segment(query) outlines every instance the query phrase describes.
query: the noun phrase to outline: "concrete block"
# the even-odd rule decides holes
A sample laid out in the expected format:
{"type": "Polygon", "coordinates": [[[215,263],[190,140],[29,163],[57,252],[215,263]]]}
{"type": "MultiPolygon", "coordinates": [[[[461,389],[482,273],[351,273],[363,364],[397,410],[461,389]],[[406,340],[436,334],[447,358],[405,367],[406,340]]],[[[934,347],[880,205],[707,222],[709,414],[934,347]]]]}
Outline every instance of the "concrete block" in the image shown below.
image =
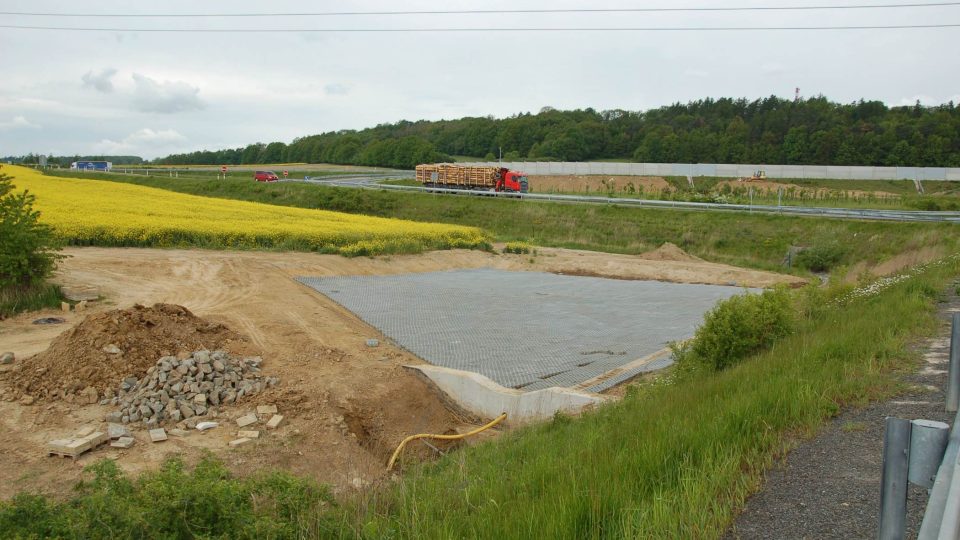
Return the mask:
{"type": "Polygon", "coordinates": [[[599,405],[610,400],[605,396],[564,388],[555,387],[529,392],[504,387],[484,376],[477,373],[436,366],[404,366],[423,375],[455,404],[468,412],[484,418],[493,418],[507,412],[506,422],[515,425],[549,419],[557,412],[572,414],[576,413],[587,407],[599,405]]]}
{"type": "Polygon", "coordinates": [[[258,421],[258,417],[255,414],[251,413],[246,415],[242,416],[236,420],[237,425],[242,428],[255,423],[258,421]]]}
{"type": "Polygon", "coordinates": [[[131,437],[121,437],[111,443],[111,447],[123,449],[127,449],[133,446],[135,439],[131,437]]]}
{"type": "Polygon", "coordinates": [[[180,437],[185,437],[189,435],[189,431],[177,428],[174,428],[169,430],[168,434],[173,436],[180,437]]]}
{"type": "Polygon", "coordinates": [[[238,447],[248,443],[252,441],[252,439],[243,437],[230,441],[228,446],[233,447],[238,447]]]}
{"type": "Polygon", "coordinates": [[[158,428],[149,430],[149,437],[153,443],[165,441],[168,439],[166,432],[163,428],[158,428]]]}
{"type": "Polygon", "coordinates": [[[260,438],[260,432],[253,430],[240,430],[237,435],[242,438],[255,439],[260,438]]]}
{"type": "Polygon", "coordinates": [[[48,453],[75,458],[87,451],[100,445],[109,440],[107,434],[102,432],[93,432],[83,437],[68,439],[60,439],[49,441],[47,447],[48,453]]]}
{"type": "Polygon", "coordinates": [[[61,310],[64,312],[69,312],[71,308],[70,304],[66,302],[61,302],[61,310]]]}
{"type": "Polygon", "coordinates": [[[278,428],[281,424],[284,418],[282,415],[274,415],[266,424],[267,429],[274,429],[278,428]]]}
{"type": "Polygon", "coordinates": [[[87,306],[87,302],[86,300],[82,300],[76,304],[75,308],[74,308],[76,312],[81,312],[85,311],[87,306]]]}
{"type": "Polygon", "coordinates": [[[198,422],[195,426],[197,430],[204,431],[218,427],[219,424],[217,422],[207,421],[202,422],[198,422]]]}
{"type": "Polygon", "coordinates": [[[124,437],[130,437],[131,435],[127,427],[122,424],[118,423],[109,423],[107,428],[107,432],[110,439],[118,439],[124,437]]]}
{"type": "Polygon", "coordinates": [[[274,414],[278,412],[276,405],[261,405],[257,407],[257,414],[263,415],[274,414]]]}

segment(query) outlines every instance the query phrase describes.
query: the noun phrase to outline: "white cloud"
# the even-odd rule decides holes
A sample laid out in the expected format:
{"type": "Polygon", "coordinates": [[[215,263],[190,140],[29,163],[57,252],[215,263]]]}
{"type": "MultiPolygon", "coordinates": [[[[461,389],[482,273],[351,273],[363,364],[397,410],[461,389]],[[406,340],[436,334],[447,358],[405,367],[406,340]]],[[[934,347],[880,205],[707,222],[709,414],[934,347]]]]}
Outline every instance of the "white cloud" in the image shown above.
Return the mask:
{"type": "Polygon", "coordinates": [[[137,110],[144,112],[151,112],[169,114],[203,109],[206,105],[199,97],[199,88],[182,81],[159,81],[138,73],[133,73],[132,77],[135,83],[134,92],[134,104],[137,110]]]}
{"type": "Polygon", "coordinates": [[[783,73],[786,71],[786,67],[782,64],[778,62],[767,62],[760,66],[760,71],[765,75],[778,75],[783,73]]]}
{"type": "Polygon", "coordinates": [[[21,115],[15,115],[10,121],[4,122],[0,121],[0,129],[4,130],[23,129],[38,129],[42,126],[31,122],[21,115]]]}
{"type": "Polygon", "coordinates": [[[933,106],[945,104],[951,101],[954,103],[960,103],[960,95],[954,94],[956,95],[947,96],[942,99],[923,94],[920,94],[909,97],[905,97],[900,99],[899,105],[904,106],[913,106],[919,101],[922,106],[933,106]]]}
{"type": "Polygon", "coordinates": [[[94,74],[93,71],[89,71],[82,76],[83,86],[86,87],[93,87],[98,91],[104,93],[111,93],[114,89],[111,79],[117,72],[117,70],[112,68],[103,69],[99,74],[94,74]]]}
{"type": "Polygon", "coordinates": [[[338,83],[331,83],[324,86],[324,90],[325,94],[330,95],[345,95],[349,92],[349,88],[346,85],[338,83]]]}
{"type": "Polygon", "coordinates": [[[94,145],[95,151],[99,153],[110,154],[136,154],[157,155],[163,152],[178,148],[187,141],[186,137],[173,129],[155,130],[148,128],[143,128],[130,134],[119,141],[104,139],[94,145]]]}

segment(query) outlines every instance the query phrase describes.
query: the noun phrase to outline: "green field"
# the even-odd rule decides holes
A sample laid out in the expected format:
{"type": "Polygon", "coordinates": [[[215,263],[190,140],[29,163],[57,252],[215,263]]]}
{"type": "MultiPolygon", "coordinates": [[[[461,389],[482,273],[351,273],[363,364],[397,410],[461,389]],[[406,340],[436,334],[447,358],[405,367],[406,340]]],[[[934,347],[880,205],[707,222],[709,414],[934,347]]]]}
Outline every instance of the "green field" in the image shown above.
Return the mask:
{"type": "Polygon", "coordinates": [[[262,202],[279,205],[332,210],[429,222],[446,222],[481,227],[492,233],[497,241],[523,240],[538,245],[623,253],[641,253],[658,247],[664,242],[673,242],[694,255],[713,261],[763,269],[782,270],[784,257],[790,246],[834,248],[839,253],[835,266],[852,265],[859,261],[877,263],[901,252],[926,246],[941,246],[948,251],[956,249],[960,240],[953,224],[898,223],[839,220],[761,214],[705,212],[615,207],[603,205],[573,205],[494,198],[459,197],[439,194],[373,191],[295,183],[263,184],[244,179],[211,180],[102,175],[107,179],[207,196],[262,202]]]}

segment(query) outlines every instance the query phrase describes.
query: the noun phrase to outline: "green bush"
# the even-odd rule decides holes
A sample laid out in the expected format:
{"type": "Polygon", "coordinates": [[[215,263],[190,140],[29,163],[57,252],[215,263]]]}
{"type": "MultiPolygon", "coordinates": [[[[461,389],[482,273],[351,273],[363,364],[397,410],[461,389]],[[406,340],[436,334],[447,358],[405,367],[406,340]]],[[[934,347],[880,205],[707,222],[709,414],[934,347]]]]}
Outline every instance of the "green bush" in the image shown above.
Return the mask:
{"type": "Polygon", "coordinates": [[[697,330],[693,338],[684,344],[673,347],[675,359],[681,366],[706,366],[718,371],[731,366],[750,355],[768,348],[778,339],[790,333],[794,325],[794,312],[789,292],[781,287],[758,294],[749,294],[738,295],[721,301],[705,315],[704,323],[697,330]]]}
{"type": "Polygon", "coordinates": [[[813,272],[826,272],[833,268],[837,263],[841,261],[846,251],[839,243],[826,243],[805,249],[799,253],[796,258],[796,263],[799,267],[804,268],[813,272]]]}
{"type": "Polygon", "coordinates": [[[78,495],[71,500],[61,503],[49,501],[41,496],[20,493],[8,502],[0,502],[0,530],[5,538],[284,538],[318,537],[327,535],[336,527],[328,516],[333,500],[328,490],[310,481],[279,472],[250,478],[235,479],[218,460],[206,457],[188,474],[180,460],[171,458],[157,471],[143,474],[135,481],[128,479],[112,460],[103,460],[87,468],[95,477],[78,485],[78,495]]]}
{"type": "Polygon", "coordinates": [[[508,242],[503,249],[503,253],[522,254],[527,254],[531,253],[531,247],[529,243],[523,242],[508,242]]]}
{"type": "Polygon", "coordinates": [[[15,288],[27,288],[38,285],[51,274],[60,255],[56,251],[60,247],[51,228],[39,222],[39,213],[32,208],[36,197],[26,191],[14,192],[11,176],[0,174],[0,289],[15,288]]]}
{"type": "Polygon", "coordinates": [[[0,320],[18,313],[26,311],[33,311],[45,308],[58,308],[65,299],[59,286],[46,283],[30,287],[16,287],[0,288],[0,320]]]}

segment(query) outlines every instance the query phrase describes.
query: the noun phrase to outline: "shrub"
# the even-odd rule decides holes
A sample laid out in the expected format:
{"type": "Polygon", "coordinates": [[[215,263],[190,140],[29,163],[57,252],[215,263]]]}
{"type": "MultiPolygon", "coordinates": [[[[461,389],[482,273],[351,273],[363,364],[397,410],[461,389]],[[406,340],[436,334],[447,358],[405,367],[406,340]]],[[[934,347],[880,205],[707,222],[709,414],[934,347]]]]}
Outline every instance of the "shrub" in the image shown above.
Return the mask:
{"type": "Polygon", "coordinates": [[[503,249],[503,253],[523,254],[527,254],[531,253],[531,247],[528,243],[524,242],[508,242],[503,249]]]}
{"type": "Polygon", "coordinates": [[[758,294],[746,294],[735,296],[721,301],[705,315],[704,324],[699,327],[691,340],[682,345],[673,346],[675,359],[680,365],[701,365],[720,370],[735,364],[749,355],[770,347],[775,341],[791,332],[794,324],[794,316],[790,296],[786,289],[778,288],[758,294]]]}
{"type": "Polygon", "coordinates": [[[79,483],[77,496],[64,503],[57,503],[36,495],[20,494],[8,502],[0,502],[0,527],[5,538],[196,538],[298,538],[328,535],[335,526],[327,512],[334,503],[329,491],[311,481],[280,472],[240,479],[232,477],[222,463],[212,458],[205,458],[190,472],[186,472],[182,462],[175,458],[165,462],[159,471],[145,473],[136,480],[128,479],[111,460],[103,460],[87,468],[95,478],[79,483]]]}
{"type": "Polygon", "coordinates": [[[796,258],[796,262],[799,267],[804,268],[813,272],[824,272],[828,271],[842,259],[845,254],[845,248],[838,243],[834,242],[811,247],[800,252],[796,258]]]}
{"type": "Polygon", "coordinates": [[[39,212],[32,208],[36,198],[27,191],[15,192],[11,177],[0,173],[0,289],[13,288],[28,288],[40,284],[53,270],[60,256],[57,252],[59,245],[56,240],[52,228],[39,222],[39,212]]]}

